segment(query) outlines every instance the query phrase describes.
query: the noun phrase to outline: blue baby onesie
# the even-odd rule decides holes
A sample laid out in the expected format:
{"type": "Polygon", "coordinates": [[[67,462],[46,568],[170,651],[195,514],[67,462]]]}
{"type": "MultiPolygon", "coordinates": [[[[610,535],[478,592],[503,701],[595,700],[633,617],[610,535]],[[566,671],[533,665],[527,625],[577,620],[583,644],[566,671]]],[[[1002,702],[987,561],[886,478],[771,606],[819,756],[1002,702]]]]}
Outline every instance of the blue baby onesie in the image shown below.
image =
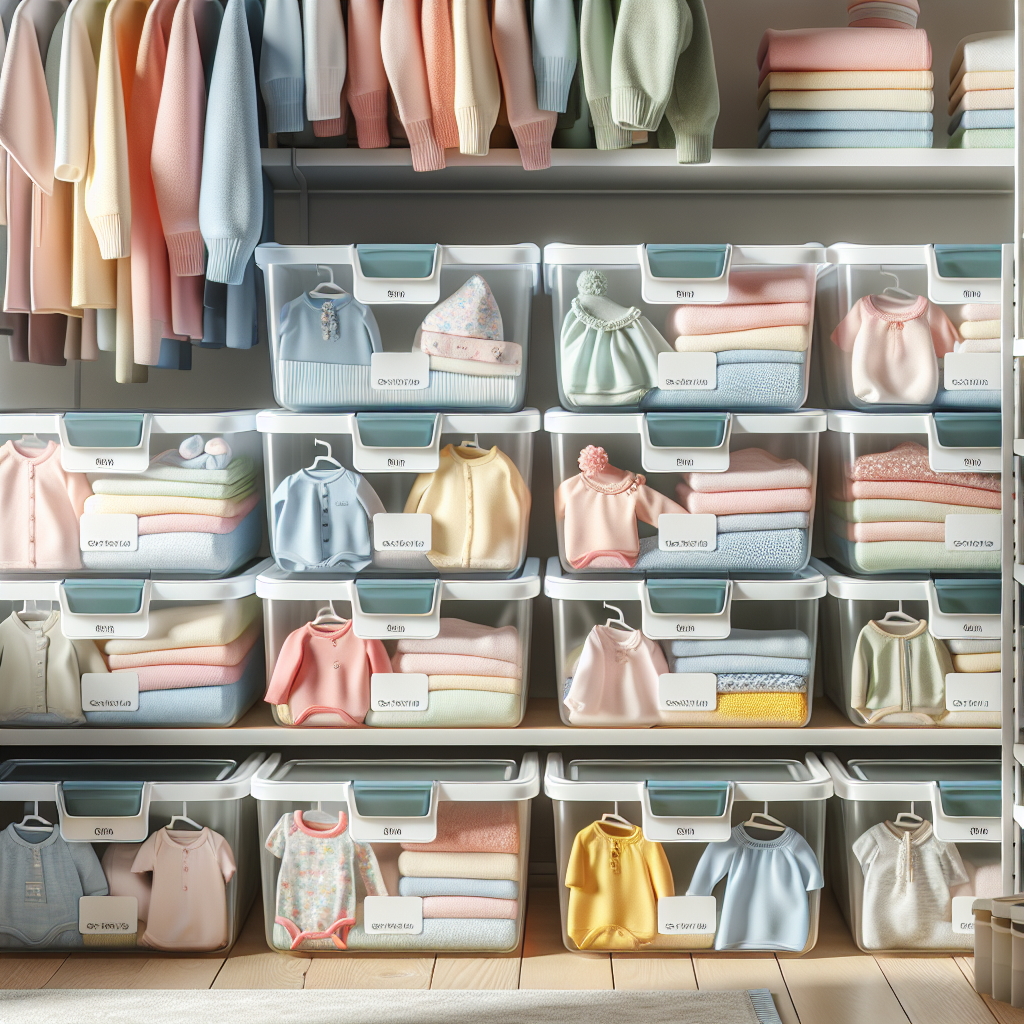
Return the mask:
{"type": "Polygon", "coordinates": [[[279,325],[279,360],[290,361],[358,365],[369,365],[372,352],[382,352],[380,333],[372,311],[347,293],[334,297],[313,297],[307,292],[282,307],[279,325]]]}
{"type": "Polygon", "coordinates": [[[763,841],[752,839],[741,824],[733,828],[729,841],[707,845],[687,890],[687,895],[711,895],[716,883],[728,875],[715,942],[716,950],[752,950],[801,951],[806,944],[809,928],[809,910],[806,892],[823,888],[823,879],[816,856],[804,838],[790,827],[777,838],[763,841]]]}

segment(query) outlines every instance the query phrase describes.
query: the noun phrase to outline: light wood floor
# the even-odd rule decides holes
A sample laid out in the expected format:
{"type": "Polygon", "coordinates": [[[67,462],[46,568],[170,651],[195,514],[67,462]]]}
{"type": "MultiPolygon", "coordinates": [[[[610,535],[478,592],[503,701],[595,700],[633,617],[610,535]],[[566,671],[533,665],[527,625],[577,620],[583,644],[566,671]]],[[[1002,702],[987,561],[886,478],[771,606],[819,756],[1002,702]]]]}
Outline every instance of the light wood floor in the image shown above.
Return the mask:
{"type": "Polygon", "coordinates": [[[154,957],[143,954],[0,955],[0,989],[78,988],[151,989],[366,989],[632,989],[636,990],[769,988],[784,1024],[1024,1024],[1024,1012],[976,995],[972,985],[972,958],[944,956],[890,957],[864,955],[857,949],[833,899],[826,889],[818,945],[805,958],[777,958],[771,954],[685,955],[576,954],[566,951],[561,942],[557,898],[553,888],[531,887],[523,946],[515,954],[484,958],[458,954],[416,957],[398,955],[298,956],[270,952],[266,946],[261,906],[258,902],[228,957],[154,957]]]}

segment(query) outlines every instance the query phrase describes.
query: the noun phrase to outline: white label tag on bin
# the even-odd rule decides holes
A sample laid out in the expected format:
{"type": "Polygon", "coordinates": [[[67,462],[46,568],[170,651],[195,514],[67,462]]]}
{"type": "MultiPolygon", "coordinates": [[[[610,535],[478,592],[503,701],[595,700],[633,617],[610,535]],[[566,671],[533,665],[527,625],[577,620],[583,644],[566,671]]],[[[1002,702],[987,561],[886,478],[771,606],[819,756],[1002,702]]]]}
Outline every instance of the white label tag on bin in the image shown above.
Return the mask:
{"type": "Polygon", "coordinates": [[[715,352],[663,352],[658,354],[658,387],[665,390],[713,390],[717,388],[717,357],[715,352]]]}
{"type": "Polygon", "coordinates": [[[81,702],[83,711],[100,712],[135,712],[139,710],[139,676],[137,672],[118,671],[111,673],[84,673],[81,677],[81,702]]]}
{"type": "Polygon", "coordinates": [[[659,550],[670,552],[703,552],[717,550],[717,516],[710,514],[689,514],[667,513],[658,516],[658,530],[659,550]]]}
{"type": "Polygon", "coordinates": [[[974,353],[963,352],[946,354],[943,364],[945,390],[998,390],[1001,384],[1000,361],[1000,353],[974,353]]]}
{"type": "Polygon", "coordinates": [[[952,930],[954,934],[973,934],[975,930],[975,921],[973,911],[974,896],[958,896],[951,899],[951,908],[952,930]]]}
{"type": "Polygon", "coordinates": [[[679,935],[712,936],[716,933],[716,898],[712,896],[674,896],[659,898],[657,907],[658,923],[658,935],[679,935]]]}
{"type": "Polygon", "coordinates": [[[81,896],[79,900],[79,932],[83,935],[113,936],[136,934],[138,930],[138,901],[136,897],[118,896],[81,896]]]}
{"type": "Polygon", "coordinates": [[[945,675],[946,696],[945,707],[950,711],[1001,712],[1002,674],[998,671],[985,673],[949,673],[945,675]]]}
{"type": "Polygon", "coordinates": [[[371,386],[377,390],[413,390],[426,389],[429,385],[429,356],[423,352],[380,352],[371,354],[371,386]]]}
{"type": "Polygon", "coordinates": [[[423,712],[429,708],[428,675],[419,673],[372,673],[370,683],[370,708],[374,711],[423,712]]]}
{"type": "Polygon", "coordinates": [[[713,673],[671,673],[658,675],[658,706],[661,711],[715,711],[717,707],[717,676],[713,673]]]}
{"type": "Polygon", "coordinates": [[[1001,536],[1002,528],[1001,515],[956,515],[946,515],[945,522],[945,549],[951,551],[985,553],[997,552],[1001,551],[1001,536]]]}
{"type": "Polygon", "coordinates": [[[130,552],[138,550],[138,516],[133,514],[107,514],[83,513],[79,521],[80,547],[81,551],[130,552]]]}
{"type": "Polygon", "coordinates": [[[363,917],[364,931],[368,934],[396,934],[419,935],[423,930],[423,902],[421,897],[383,896],[365,896],[363,904],[363,917]]]}
{"type": "Polygon", "coordinates": [[[432,548],[432,522],[430,514],[420,513],[378,513],[373,516],[374,550],[380,552],[399,552],[419,554],[426,554],[432,548]]]}

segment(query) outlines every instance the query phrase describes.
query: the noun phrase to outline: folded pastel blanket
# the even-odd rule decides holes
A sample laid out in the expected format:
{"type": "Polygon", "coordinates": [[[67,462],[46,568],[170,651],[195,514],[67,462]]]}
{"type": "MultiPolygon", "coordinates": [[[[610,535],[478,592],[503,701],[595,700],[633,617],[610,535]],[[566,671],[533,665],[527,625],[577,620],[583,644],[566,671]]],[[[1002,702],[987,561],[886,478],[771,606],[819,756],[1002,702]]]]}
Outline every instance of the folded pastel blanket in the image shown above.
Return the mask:
{"type": "Polygon", "coordinates": [[[869,499],[889,499],[953,504],[978,508],[1000,508],[1001,497],[998,491],[950,484],[894,480],[870,480],[854,481],[846,480],[844,493],[836,496],[846,500],[869,499]]]}
{"type": "Polygon", "coordinates": [[[867,149],[932,148],[933,140],[931,131],[770,131],[760,143],[760,148],[779,149],[867,149]]]}
{"type": "Polygon", "coordinates": [[[894,90],[868,89],[864,90],[838,90],[769,92],[759,104],[757,110],[758,123],[764,119],[770,110],[889,110],[919,112],[931,112],[934,105],[934,94],[929,90],[894,90]]]}
{"type": "Polygon", "coordinates": [[[518,678],[466,675],[428,675],[428,691],[461,690],[478,690],[509,694],[519,694],[521,689],[521,682],[518,678]]]}
{"type": "Polygon", "coordinates": [[[431,639],[400,639],[394,642],[393,654],[413,653],[466,655],[495,659],[519,665],[521,660],[521,649],[518,633],[514,626],[495,627],[455,618],[441,617],[438,636],[431,639]]]}
{"type": "Polygon", "coordinates": [[[207,483],[230,484],[253,475],[256,470],[254,460],[249,456],[239,456],[232,459],[228,466],[222,469],[187,468],[175,463],[181,461],[176,450],[170,450],[155,457],[145,473],[133,476],[127,479],[185,481],[207,483]]]}
{"type": "Polygon", "coordinates": [[[716,550],[704,552],[669,552],[659,550],[657,536],[641,538],[638,557],[634,567],[638,571],[682,570],[687,571],[720,571],[798,572],[806,566],[809,557],[808,530],[772,530],[718,535],[716,550]]]}
{"type": "Polygon", "coordinates": [[[716,688],[718,693],[737,693],[780,692],[805,693],[807,688],[807,677],[800,675],[772,673],[719,673],[716,678],[716,688]]]}
{"type": "Polygon", "coordinates": [[[947,551],[944,544],[929,542],[892,542],[850,543],[829,532],[826,537],[826,546],[831,555],[854,570],[867,573],[887,573],[917,571],[1000,571],[1000,553],[947,551]]]}
{"type": "Polygon", "coordinates": [[[903,441],[889,451],[869,453],[857,457],[852,464],[845,467],[845,475],[851,481],[875,481],[926,482],[981,489],[996,493],[1001,491],[1001,479],[999,474],[970,472],[937,472],[930,467],[927,447],[913,441],[903,441]]]}
{"type": "Polygon", "coordinates": [[[238,665],[261,637],[263,624],[261,616],[249,625],[243,633],[230,643],[222,646],[204,646],[151,651],[137,654],[111,655],[107,658],[110,671],[161,665],[185,665],[189,664],[204,665],[231,666],[238,665]]]}
{"type": "Polygon", "coordinates": [[[998,353],[1000,350],[1000,337],[988,339],[968,339],[960,343],[955,346],[955,351],[962,352],[981,352],[998,353]]]}
{"type": "Polygon", "coordinates": [[[496,802],[448,801],[443,800],[438,803],[436,839],[427,843],[401,843],[402,850],[448,853],[506,853],[517,854],[519,850],[519,812],[517,803],[508,801],[496,802]]]}
{"type": "Polygon", "coordinates": [[[171,514],[188,514],[232,518],[242,515],[245,501],[237,499],[214,499],[179,497],[167,495],[141,495],[93,494],[85,500],[84,512],[101,514],[133,514],[141,516],[171,514]]]}
{"type": "Polygon", "coordinates": [[[1014,110],[1014,93],[1013,89],[999,89],[964,93],[957,104],[948,111],[949,117],[954,117],[965,112],[973,110],[1014,110]]]}
{"type": "Polygon", "coordinates": [[[1001,668],[1001,654],[997,652],[985,653],[953,654],[952,659],[955,672],[960,673],[979,673],[998,672],[1001,668]]]}
{"type": "Polygon", "coordinates": [[[769,111],[759,125],[759,138],[766,136],[770,131],[932,131],[934,118],[931,112],[859,110],[785,110],[775,109],[769,111]]]}
{"type": "Polygon", "coordinates": [[[1014,131],[1011,125],[1011,128],[991,129],[966,129],[961,127],[950,137],[947,148],[970,149],[1009,149],[1014,147],[1014,131]]]}
{"type": "Polygon", "coordinates": [[[967,110],[950,119],[947,129],[948,135],[953,135],[960,128],[971,130],[980,129],[1014,129],[1014,110],[967,110]]]}
{"type": "Polygon", "coordinates": [[[919,29],[848,28],[806,28],[786,30],[767,29],[758,46],[759,84],[771,71],[927,70],[931,68],[932,53],[927,33],[919,29]]]}
{"type": "Polygon", "coordinates": [[[806,692],[752,692],[732,693],[719,693],[715,711],[678,712],[662,711],[660,725],[668,727],[801,727],[806,724],[808,716],[808,700],[806,692]]]}
{"type": "Polygon", "coordinates": [[[764,363],[781,363],[802,366],[807,362],[807,352],[798,351],[761,350],[729,350],[715,353],[716,359],[716,366],[725,372],[725,368],[737,365],[748,365],[764,363]]]}
{"type": "Polygon", "coordinates": [[[964,654],[980,654],[1001,653],[1001,641],[997,639],[987,640],[959,638],[953,638],[944,641],[951,655],[964,654]]]}
{"type": "Polygon", "coordinates": [[[721,358],[733,353],[718,353],[720,362],[716,374],[716,388],[711,390],[665,390],[654,388],[643,396],[639,404],[641,410],[674,409],[704,409],[718,411],[724,408],[735,411],[754,410],[769,410],[788,411],[797,409],[804,404],[806,387],[806,371],[804,365],[773,362],[744,363],[736,365],[721,365],[721,358]]]}
{"type": "Polygon", "coordinates": [[[507,678],[520,678],[521,670],[518,664],[510,661],[459,654],[433,653],[397,653],[392,659],[392,671],[396,673],[422,673],[428,675],[468,675],[495,676],[507,678]]]}
{"type": "Polygon", "coordinates": [[[398,868],[401,876],[441,878],[470,878],[494,880],[518,880],[522,871],[517,854],[505,853],[432,852],[404,851],[398,858],[398,868]]]}
{"type": "Polygon", "coordinates": [[[998,71],[1015,70],[1014,34],[1012,30],[1004,31],[986,32],[969,35],[960,40],[952,57],[949,76],[951,84],[955,85],[963,74],[979,71],[998,71]]]}
{"type": "Polygon", "coordinates": [[[770,658],[809,659],[811,654],[811,643],[806,634],[797,629],[773,630],[748,629],[733,627],[728,637],[723,639],[680,639],[662,642],[667,656],[674,657],[738,654],[764,656],[770,658]]]}
{"type": "Polygon", "coordinates": [[[947,92],[948,100],[948,112],[952,111],[960,100],[967,92],[997,90],[1013,90],[1015,74],[1012,70],[1000,71],[967,72],[961,76],[955,85],[951,84],[947,92]]]}
{"type": "Polygon", "coordinates": [[[244,598],[194,605],[175,605],[150,611],[148,636],[140,640],[114,639],[103,642],[102,649],[106,655],[128,655],[163,650],[208,646],[223,646],[233,641],[258,617],[262,618],[263,610],[262,599],[254,594],[244,598]]]}
{"type": "Polygon", "coordinates": [[[255,489],[256,479],[252,474],[233,483],[217,483],[182,481],[152,480],[142,477],[112,477],[95,480],[92,486],[94,494],[141,495],[156,496],[176,496],[190,498],[223,499],[237,499],[248,495],[255,489]]]}
{"type": "Polygon", "coordinates": [[[705,493],[695,491],[681,480],[675,487],[677,501],[692,514],[711,514],[720,515],[794,511],[809,512],[813,506],[813,494],[810,487],[726,491],[705,493]]]}
{"type": "Polygon", "coordinates": [[[879,71],[875,70],[848,71],[834,70],[830,71],[777,71],[769,73],[760,83],[757,96],[759,104],[769,92],[821,90],[932,90],[934,86],[934,75],[928,70],[879,71]]]}
{"type": "Polygon", "coordinates": [[[805,303],[813,301],[816,273],[814,265],[798,265],[764,268],[734,267],[729,276],[729,288],[726,304],[805,303]]]}
{"type": "Polygon", "coordinates": [[[492,899],[483,897],[434,896],[423,898],[423,919],[491,919],[514,920],[518,918],[519,905],[517,900],[492,899]]]}
{"type": "Polygon", "coordinates": [[[253,659],[259,656],[259,648],[255,646],[237,665],[231,666],[191,664],[179,665],[163,665],[143,667],[129,670],[123,669],[117,671],[132,671],[138,675],[140,692],[230,685],[237,682],[247,670],[253,659]]]}
{"type": "MultiPolygon", "coordinates": [[[[433,918],[424,920],[422,933],[417,935],[401,934],[366,934],[361,923],[354,926],[348,934],[346,946],[350,951],[401,951],[460,950],[476,952],[495,952],[513,949],[517,945],[518,934],[517,921],[497,919],[459,919],[433,918]]],[[[291,948],[281,944],[278,948],[291,948]]],[[[298,948],[308,948],[305,943],[298,948]]]]}
{"type": "Polygon", "coordinates": [[[763,513],[724,515],[717,517],[716,529],[718,534],[758,531],[805,529],[809,526],[809,514],[805,512],[784,512],[782,513],[763,513]]]}
{"type": "Polygon", "coordinates": [[[836,516],[830,516],[830,529],[848,541],[859,542],[895,541],[916,541],[945,542],[945,522],[922,522],[906,521],[859,523],[848,522],[836,516]]]}
{"type": "Polygon", "coordinates": [[[675,338],[673,344],[678,352],[722,352],[740,350],[766,350],[804,352],[810,347],[811,325],[791,325],[707,334],[682,335],[675,338]]]}
{"type": "Polygon", "coordinates": [[[769,657],[755,654],[726,653],[713,655],[674,657],[668,662],[673,673],[712,673],[717,674],[756,673],[783,674],[805,676],[810,674],[810,661],[806,658],[769,657]]]}
{"type": "Polygon", "coordinates": [[[999,510],[944,503],[879,499],[862,499],[849,502],[829,500],[829,508],[836,515],[844,520],[853,523],[920,522],[943,523],[948,515],[979,514],[999,514],[999,510]]]}
{"type": "Polygon", "coordinates": [[[811,323],[813,312],[813,301],[733,305],[709,305],[697,304],[674,307],[668,314],[664,336],[668,338],[676,338],[680,336],[714,334],[784,326],[805,326],[811,323]]]}
{"type": "Polygon", "coordinates": [[[260,503],[261,495],[255,491],[241,502],[241,509],[238,515],[230,518],[205,515],[183,514],[171,514],[143,516],[139,518],[138,528],[140,536],[180,533],[198,533],[222,535],[232,533],[244,520],[247,515],[260,503]]]}
{"type": "Polygon", "coordinates": [[[456,896],[516,900],[519,896],[519,882],[511,880],[493,880],[469,878],[409,877],[402,877],[399,881],[399,895],[427,897],[436,896],[456,896]]]}
{"type": "Polygon", "coordinates": [[[427,709],[423,712],[369,711],[363,721],[366,726],[380,728],[477,728],[500,727],[513,728],[518,725],[522,717],[522,701],[519,693],[495,692],[477,689],[446,689],[431,693],[427,709]]]}
{"type": "Polygon", "coordinates": [[[999,303],[965,303],[960,306],[960,315],[962,320],[967,321],[972,321],[998,319],[1001,314],[1001,307],[999,303]]]}
{"type": "Polygon", "coordinates": [[[957,390],[947,391],[942,387],[940,375],[940,386],[933,404],[935,410],[998,410],[1000,406],[1001,394],[999,389],[985,390],[957,390]]]}
{"type": "Polygon", "coordinates": [[[960,333],[963,340],[986,339],[998,339],[1001,335],[1001,320],[997,318],[988,320],[964,321],[960,327],[960,333]]]}
{"type": "Polygon", "coordinates": [[[730,453],[729,468],[723,472],[689,472],[682,475],[685,483],[693,492],[712,493],[751,490],[769,490],[791,488],[810,488],[813,479],[811,471],[796,459],[782,459],[761,448],[748,447],[730,453]]]}

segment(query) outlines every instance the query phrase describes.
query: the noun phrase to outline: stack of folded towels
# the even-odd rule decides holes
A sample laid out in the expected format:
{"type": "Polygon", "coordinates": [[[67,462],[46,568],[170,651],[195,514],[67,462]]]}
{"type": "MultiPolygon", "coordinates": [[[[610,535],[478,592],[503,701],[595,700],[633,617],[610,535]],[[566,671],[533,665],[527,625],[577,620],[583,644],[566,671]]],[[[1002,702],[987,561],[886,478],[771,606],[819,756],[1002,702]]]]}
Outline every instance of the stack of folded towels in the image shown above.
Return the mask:
{"type": "MultiPolygon", "coordinates": [[[[933,76],[931,70],[931,48],[926,31],[911,27],[866,27],[862,18],[855,27],[766,31],[759,45],[758,141],[761,148],[931,148],[932,141],[933,76]]],[[[863,8],[883,6],[879,4],[859,4],[863,8]]],[[[899,2],[884,6],[901,7],[899,2]]]]}
{"type": "MultiPolygon", "coordinates": [[[[689,400],[705,399],[709,408],[742,410],[749,408],[799,409],[805,398],[807,352],[810,344],[815,286],[815,266],[798,266],[771,268],[736,268],[730,273],[728,298],[724,304],[678,306],[669,313],[665,332],[678,352],[715,352],[717,357],[717,387],[712,390],[684,392],[689,400]]],[[[656,391],[643,403],[644,409],[678,401],[679,391],[656,391]]]]}
{"type": "Polygon", "coordinates": [[[945,641],[951,656],[955,673],[998,673],[1001,669],[1001,644],[999,640],[989,640],[954,638],[945,641]]]}
{"type": "Polygon", "coordinates": [[[263,694],[265,679],[262,637],[263,617],[262,600],[254,594],[244,598],[193,605],[174,605],[150,611],[148,636],[140,640],[115,639],[97,642],[110,674],[135,673],[139,681],[139,709],[135,712],[86,712],[86,721],[99,725],[230,726],[263,694]]]}
{"type": "Polygon", "coordinates": [[[715,673],[717,683],[717,706],[714,711],[688,712],[662,711],[662,724],[675,726],[742,727],[753,723],[791,727],[804,725],[808,719],[807,685],[811,670],[811,642],[801,630],[760,630],[733,628],[728,638],[717,640],[670,640],[662,643],[671,673],[715,673]]]}
{"type": "Polygon", "coordinates": [[[392,672],[426,674],[428,681],[428,708],[425,712],[368,711],[363,723],[372,727],[515,727],[522,718],[522,656],[518,630],[513,626],[493,627],[455,618],[441,618],[439,634],[433,639],[402,639],[389,642],[392,672]]]}
{"type": "Polygon", "coordinates": [[[962,320],[958,330],[961,340],[954,343],[954,352],[995,353],[1000,352],[1001,326],[1001,308],[999,304],[966,303],[961,308],[962,320]]]}
{"type": "Polygon", "coordinates": [[[152,460],[146,472],[136,475],[90,476],[93,493],[85,502],[84,512],[99,514],[131,514],[139,517],[137,551],[88,551],[81,553],[84,566],[91,570],[193,572],[205,575],[223,575],[257,555],[263,531],[255,463],[250,456],[233,457],[226,439],[216,437],[206,442],[196,434],[175,450],[165,451],[152,460]]]}
{"type": "Polygon", "coordinates": [[[467,802],[441,801],[438,806],[436,839],[428,843],[402,843],[397,865],[399,874],[398,896],[423,898],[423,931],[419,935],[366,933],[361,922],[362,906],[357,909],[357,925],[348,933],[347,948],[351,950],[445,950],[504,951],[517,945],[521,870],[519,812],[517,803],[467,802]]]}
{"type": "Polygon", "coordinates": [[[961,472],[938,473],[930,468],[927,447],[906,440],[889,451],[862,455],[845,467],[841,493],[829,496],[829,550],[856,571],[875,573],[942,570],[963,571],[999,571],[1000,552],[946,550],[945,525],[946,515],[996,515],[1000,512],[1000,474],[961,472]]]}
{"type": "Polygon", "coordinates": [[[1014,33],[1010,31],[982,33],[965,37],[957,46],[950,68],[949,103],[949,148],[1014,148],[1014,33]]]}

